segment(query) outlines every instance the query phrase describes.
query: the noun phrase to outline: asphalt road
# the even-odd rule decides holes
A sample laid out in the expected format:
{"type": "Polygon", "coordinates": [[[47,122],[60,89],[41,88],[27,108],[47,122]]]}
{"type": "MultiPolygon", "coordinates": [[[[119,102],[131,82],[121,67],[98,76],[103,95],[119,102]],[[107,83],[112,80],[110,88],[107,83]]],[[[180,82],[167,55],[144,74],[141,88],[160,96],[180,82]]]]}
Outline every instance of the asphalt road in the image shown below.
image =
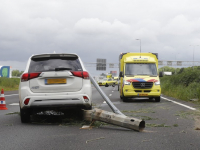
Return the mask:
{"type": "MultiPolygon", "coordinates": [[[[132,99],[128,102],[122,102],[119,96],[119,92],[117,91],[117,87],[101,87],[114,104],[125,114],[129,116],[145,120],[146,124],[146,129],[142,132],[138,132],[111,125],[103,125],[99,127],[95,127],[89,130],[79,128],[83,126],[79,124],[73,125],[65,125],[60,122],[56,123],[53,121],[57,116],[52,117],[52,121],[47,123],[41,122],[34,122],[26,124],[22,124],[20,120],[17,91],[9,92],[5,92],[6,103],[8,110],[0,110],[0,150],[19,150],[28,149],[32,150],[39,149],[46,150],[53,149],[72,149],[76,150],[83,149],[92,149],[101,150],[114,149],[112,150],[121,149],[131,149],[142,150],[146,149],[151,150],[164,149],[168,150],[177,149],[185,150],[192,149],[200,149],[200,130],[196,130],[200,127],[200,114],[198,110],[200,106],[196,106],[191,103],[178,100],[164,96],[162,96],[168,99],[161,99],[161,102],[157,103],[152,100],[144,99],[132,99]]],[[[93,87],[93,107],[97,107],[106,110],[111,111],[98,92],[93,87]]]]}

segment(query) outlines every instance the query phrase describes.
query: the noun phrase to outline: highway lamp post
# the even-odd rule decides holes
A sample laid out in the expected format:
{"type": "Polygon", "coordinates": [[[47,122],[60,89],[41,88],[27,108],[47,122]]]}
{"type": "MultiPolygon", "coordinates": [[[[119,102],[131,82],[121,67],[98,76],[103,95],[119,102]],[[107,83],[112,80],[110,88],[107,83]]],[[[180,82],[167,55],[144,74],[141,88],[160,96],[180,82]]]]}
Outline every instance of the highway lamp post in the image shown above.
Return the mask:
{"type": "Polygon", "coordinates": [[[138,40],[140,41],[140,59],[141,57],[141,39],[135,39],[138,40]]]}
{"type": "MultiPolygon", "coordinates": [[[[176,53],[178,54],[175,54],[175,56],[176,66],[177,64],[177,60],[176,57],[177,59],[176,55],[178,55],[180,53],[176,53]]],[[[175,75],[176,73],[176,69],[178,68],[175,68],[175,75]]]]}
{"type": "Polygon", "coordinates": [[[193,46],[193,71],[194,69],[194,55],[195,47],[200,45],[191,45],[189,46],[193,46]]]}

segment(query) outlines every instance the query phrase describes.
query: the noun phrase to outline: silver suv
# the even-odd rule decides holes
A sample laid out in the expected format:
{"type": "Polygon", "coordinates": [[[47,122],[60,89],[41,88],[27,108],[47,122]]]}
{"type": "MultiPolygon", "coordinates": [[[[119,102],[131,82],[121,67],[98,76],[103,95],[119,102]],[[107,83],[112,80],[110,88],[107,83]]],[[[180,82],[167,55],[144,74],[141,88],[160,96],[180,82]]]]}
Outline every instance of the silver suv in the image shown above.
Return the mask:
{"type": "Polygon", "coordinates": [[[86,109],[92,109],[91,101],[92,93],[91,83],[89,79],[89,75],[84,66],[80,58],[75,54],[70,54],[64,53],[66,54],[46,54],[34,55],[29,58],[26,68],[24,72],[21,77],[21,81],[19,87],[19,98],[21,118],[21,123],[29,122],[31,113],[35,110],[43,110],[51,108],[62,108],[66,109],[69,107],[78,107],[86,109]]]}

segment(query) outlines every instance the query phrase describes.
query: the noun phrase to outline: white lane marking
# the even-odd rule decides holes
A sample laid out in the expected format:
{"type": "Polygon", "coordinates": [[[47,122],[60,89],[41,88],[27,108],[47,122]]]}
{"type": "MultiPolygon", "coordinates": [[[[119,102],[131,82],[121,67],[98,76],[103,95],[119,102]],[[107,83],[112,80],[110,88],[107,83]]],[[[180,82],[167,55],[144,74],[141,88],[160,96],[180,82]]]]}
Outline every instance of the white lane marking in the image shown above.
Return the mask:
{"type": "Polygon", "coordinates": [[[174,103],[182,106],[192,110],[197,110],[194,108],[181,103],[168,99],[164,97],[161,97],[161,98],[174,103]]]}
{"type": "Polygon", "coordinates": [[[8,105],[14,105],[19,106],[19,103],[13,103],[11,104],[8,105]]]}
{"type": "Polygon", "coordinates": [[[112,92],[114,92],[113,90],[112,92]]]}
{"type": "Polygon", "coordinates": [[[10,95],[5,95],[5,97],[8,96],[20,95],[18,94],[12,94],[10,95]]]}
{"type": "Polygon", "coordinates": [[[106,101],[102,102],[105,103],[106,103],[106,101]]]}
{"type": "Polygon", "coordinates": [[[111,96],[112,96],[112,94],[108,95],[111,96]]]}

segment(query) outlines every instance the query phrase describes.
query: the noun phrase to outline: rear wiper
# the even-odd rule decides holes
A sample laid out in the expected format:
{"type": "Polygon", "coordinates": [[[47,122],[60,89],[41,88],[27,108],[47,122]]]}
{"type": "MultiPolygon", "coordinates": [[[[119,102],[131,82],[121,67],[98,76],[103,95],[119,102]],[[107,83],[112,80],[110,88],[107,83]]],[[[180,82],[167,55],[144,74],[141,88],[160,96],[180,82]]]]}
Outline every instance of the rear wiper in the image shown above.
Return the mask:
{"type": "Polygon", "coordinates": [[[55,68],[55,71],[59,71],[68,70],[72,70],[72,68],[55,68]]]}

